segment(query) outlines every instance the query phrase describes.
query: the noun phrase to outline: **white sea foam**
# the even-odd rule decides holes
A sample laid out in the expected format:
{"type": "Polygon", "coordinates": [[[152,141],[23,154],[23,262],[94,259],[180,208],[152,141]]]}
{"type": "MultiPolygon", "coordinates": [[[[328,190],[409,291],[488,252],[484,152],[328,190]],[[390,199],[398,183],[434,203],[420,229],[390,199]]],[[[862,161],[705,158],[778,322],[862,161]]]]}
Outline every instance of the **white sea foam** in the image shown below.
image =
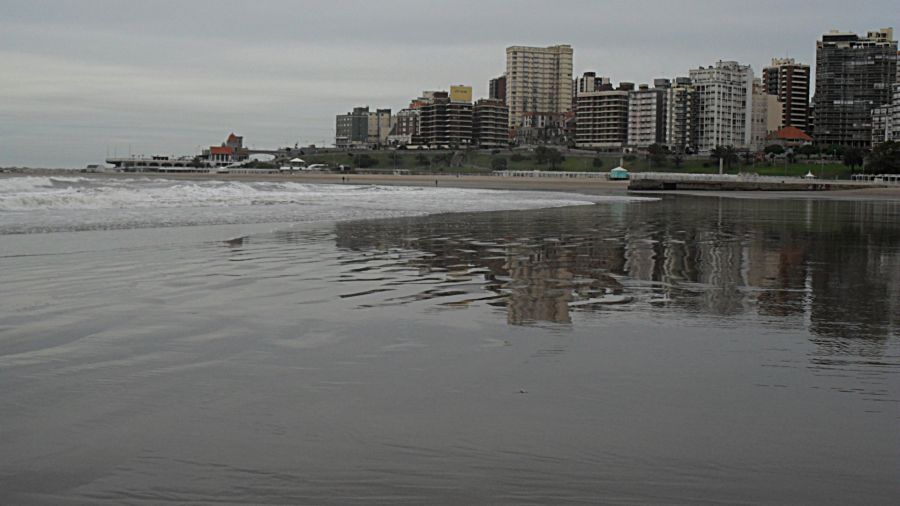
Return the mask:
{"type": "MultiPolygon", "coordinates": [[[[520,192],[473,189],[389,186],[324,185],[290,182],[179,181],[143,178],[94,178],[14,177],[0,179],[0,233],[57,230],[68,230],[229,223],[253,223],[283,221],[323,221],[419,215],[437,213],[528,209],[584,205],[611,199],[606,197],[547,192],[520,192]]],[[[615,200],[635,200],[630,198],[611,198],[615,200]]]]}

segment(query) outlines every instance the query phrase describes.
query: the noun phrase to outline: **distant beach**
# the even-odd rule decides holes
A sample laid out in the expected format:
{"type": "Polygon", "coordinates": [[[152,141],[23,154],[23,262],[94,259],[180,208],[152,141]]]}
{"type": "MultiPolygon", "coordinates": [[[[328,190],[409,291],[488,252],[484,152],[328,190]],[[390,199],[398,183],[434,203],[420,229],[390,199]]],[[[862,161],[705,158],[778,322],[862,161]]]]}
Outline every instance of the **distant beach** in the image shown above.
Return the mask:
{"type": "Polygon", "coordinates": [[[322,172],[291,174],[261,174],[193,173],[186,174],[170,173],[109,173],[95,174],[64,170],[40,169],[30,169],[26,171],[9,175],[67,175],[83,177],[147,177],[176,180],[273,181],[292,181],[309,184],[332,184],[447,187],[505,190],[575,192],[584,194],[622,196],[629,194],[647,195],[654,194],[678,194],[743,198],[803,198],[851,200],[900,200],[900,187],[873,187],[850,190],[824,191],[795,191],[775,192],[753,191],[719,192],[689,191],[629,192],[628,181],[612,181],[602,178],[544,178],[459,174],[408,175],[378,174],[343,174],[322,172]]]}

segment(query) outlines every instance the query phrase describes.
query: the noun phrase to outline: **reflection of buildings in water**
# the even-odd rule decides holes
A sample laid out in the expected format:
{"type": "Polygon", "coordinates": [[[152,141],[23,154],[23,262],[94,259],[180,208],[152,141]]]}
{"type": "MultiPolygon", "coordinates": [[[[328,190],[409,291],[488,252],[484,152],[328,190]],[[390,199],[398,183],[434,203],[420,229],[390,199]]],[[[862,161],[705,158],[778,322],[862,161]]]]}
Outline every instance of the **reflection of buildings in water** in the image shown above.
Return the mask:
{"type": "Polygon", "coordinates": [[[669,236],[663,244],[662,265],[661,264],[662,280],[666,285],[671,286],[680,281],[691,281],[696,280],[697,276],[695,269],[695,264],[691,261],[692,255],[688,250],[688,245],[686,241],[669,236]]]}
{"type": "MultiPolygon", "coordinates": [[[[432,218],[371,222],[342,223],[336,226],[338,247],[358,250],[401,248],[426,252],[405,262],[404,266],[416,268],[422,274],[442,273],[447,281],[470,285],[481,275],[480,289],[504,296],[489,303],[495,306],[506,306],[508,323],[515,324],[542,321],[571,323],[569,302],[575,299],[586,299],[609,293],[621,293],[622,286],[607,274],[610,268],[622,269],[622,249],[618,241],[608,241],[605,234],[590,237],[570,235],[556,227],[536,227],[534,223],[518,223],[513,220],[490,223],[465,223],[460,227],[456,217],[445,217],[446,222],[439,224],[432,218]],[[487,269],[487,274],[466,275],[487,269]]],[[[424,295],[413,299],[420,300],[431,297],[424,295]]]]}
{"type": "Polygon", "coordinates": [[[670,201],[624,207],[624,213],[608,223],[601,207],[525,213],[494,213],[337,224],[337,245],[347,248],[402,248],[426,253],[406,263],[427,272],[463,271],[468,268],[489,270],[480,289],[507,298],[509,322],[542,321],[570,322],[568,301],[609,290],[623,290],[610,274],[644,282],[650,296],[663,295],[670,307],[717,315],[756,313],[769,317],[807,316],[803,319],[767,318],[767,324],[794,327],[808,318],[810,331],[826,337],[890,336],[900,313],[900,227],[896,227],[900,207],[886,203],[815,202],[811,207],[807,201],[694,199],[690,203],[670,201]]]}
{"type": "Polygon", "coordinates": [[[590,299],[609,293],[621,293],[622,287],[615,279],[601,272],[605,270],[596,256],[583,253],[584,243],[571,248],[572,242],[564,241],[554,246],[544,245],[535,249],[510,248],[506,268],[510,281],[504,288],[509,294],[507,302],[507,319],[510,324],[521,324],[533,321],[549,321],[559,323],[571,323],[571,317],[569,303],[576,299],[590,299]]]}
{"type": "Polygon", "coordinates": [[[626,236],[625,240],[626,244],[625,249],[625,271],[630,278],[640,281],[652,281],[656,280],[654,274],[656,266],[655,260],[656,256],[654,250],[654,242],[645,231],[641,230],[633,233],[629,232],[626,236]]]}
{"type": "Polygon", "coordinates": [[[530,321],[548,321],[560,323],[571,323],[568,303],[571,301],[574,275],[568,268],[569,261],[562,256],[545,251],[522,251],[516,248],[509,253],[506,267],[511,281],[503,288],[509,292],[507,303],[507,321],[512,324],[520,324],[530,321]]]}
{"type": "Polygon", "coordinates": [[[713,314],[736,314],[744,312],[746,295],[741,289],[745,284],[742,270],[744,254],[744,250],[740,241],[729,237],[723,237],[719,231],[708,231],[700,235],[697,245],[697,260],[699,276],[698,282],[708,287],[703,294],[706,309],[713,314]]]}
{"type": "Polygon", "coordinates": [[[748,285],[760,289],[756,298],[759,314],[770,316],[803,315],[807,309],[808,289],[807,285],[808,271],[806,264],[807,253],[802,244],[786,243],[778,249],[766,249],[762,241],[754,241],[750,247],[748,265],[748,285]]]}
{"type": "Polygon", "coordinates": [[[810,329],[818,335],[846,339],[872,339],[881,341],[896,333],[896,320],[900,307],[897,302],[895,275],[891,272],[900,266],[897,255],[872,258],[868,253],[869,248],[862,246],[848,247],[844,245],[837,245],[830,248],[824,246],[814,251],[813,258],[819,268],[814,269],[811,281],[812,301],[810,316],[810,329]]]}

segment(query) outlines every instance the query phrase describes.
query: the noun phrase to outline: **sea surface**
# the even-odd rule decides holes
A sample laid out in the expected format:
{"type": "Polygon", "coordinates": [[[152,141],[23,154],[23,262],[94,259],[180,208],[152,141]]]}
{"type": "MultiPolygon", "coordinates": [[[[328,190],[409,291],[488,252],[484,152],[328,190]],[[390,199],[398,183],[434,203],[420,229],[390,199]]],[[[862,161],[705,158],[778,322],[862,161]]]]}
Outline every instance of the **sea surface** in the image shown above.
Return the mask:
{"type": "Polygon", "coordinates": [[[0,504],[335,504],[896,505],[900,495],[900,202],[872,200],[755,199],[679,196],[645,198],[462,189],[118,178],[0,177],[0,504]]]}

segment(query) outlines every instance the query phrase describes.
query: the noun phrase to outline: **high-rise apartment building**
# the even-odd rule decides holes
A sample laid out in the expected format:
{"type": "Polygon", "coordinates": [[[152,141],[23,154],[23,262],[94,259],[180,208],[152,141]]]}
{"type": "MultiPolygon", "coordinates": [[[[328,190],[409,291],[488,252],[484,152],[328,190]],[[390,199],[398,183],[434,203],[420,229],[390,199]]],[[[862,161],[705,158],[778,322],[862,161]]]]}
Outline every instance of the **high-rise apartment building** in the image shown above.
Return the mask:
{"type": "Polygon", "coordinates": [[[866,148],[872,144],[872,111],[891,102],[891,85],[896,81],[898,44],[893,38],[893,29],[885,28],[862,37],[854,33],[833,31],[823,35],[821,40],[817,41],[816,58],[815,111],[814,140],[819,145],[839,145],[866,148]]]}
{"type": "Polygon", "coordinates": [[[509,108],[509,127],[532,126],[526,124],[529,118],[550,117],[562,118],[565,113],[571,110],[573,60],[573,48],[568,45],[559,45],[543,48],[539,47],[511,46],[506,49],[506,103],[509,108]]]}
{"type": "Polygon", "coordinates": [[[892,100],[889,104],[873,109],[872,114],[873,116],[872,121],[873,125],[872,130],[872,146],[889,141],[900,142],[900,81],[892,86],[892,100]]]}
{"type": "Polygon", "coordinates": [[[575,139],[576,146],[584,148],[594,148],[619,152],[628,142],[629,93],[635,89],[633,83],[620,83],[619,88],[614,89],[608,79],[596,77],[594,73],[588,71],[579,81],[579,90],[577,95],[575,139]]]}
{"type": "Polygon", "coordinates": [[[335,143],[336,147],[341,148],[364,147],[368,142],[369,107],[355,107],[352,111],[345,114],[336,116],[336,130],[335,143]]]}
{"type": "Polygon", "coordinates": [[[809,99],[811,74],[809,65],[801,64],[790,58],[780,59],[772,59],[771,65],[763,69],[763,83],[766,94],[777,96],[781,106],[782,116],[781,125],[797,127],[805,132],[809,132],[809,99]]]}
{"type": "Polygon", "coordinates": [[[872,146],[885,142],[893,140],[893,109],[892,105],[885,105],[872,110],[872,146]]]}
{"type": "Polygon", "coordinates": [[[472,116],[473,106],[471,102],[451,101],[449,93],[445,92],[434,92],[430,102],[419,108],[419,131],[423,144],[436,148],[456,148],[471,145],[473,136],[472,123],[472,116]]]}
{"type": "Polygon", "coordinates": [[[664,144],[666,140],[666,123],[665,119],[667,95],[670,80],[664,79],[656,79],[654,89],[645,84],[629,94],[628,117],[627,145],[639,149],[645,149],[654,144],[664,144]]]}
{"type": "Polygon", "coordinates": [[[697,108],[694,115],[697,131],[697,151],[706,154],[711,152],[718,146],[731,146],[738,149],[745,149],[750,147],[752,139],[752,98],[753,73],[750,66],[739,64],[733,61],[720,61],[714,66],[690,70],[690,77],[697,94],[697,108]]]}
{"type": "Polygon", "coordinates": [[[506,94],[507,82],[506,75],[502,75],[489,81],[489,91],[488,98],[502,101],[505,105],[506,101],[506,94]]]}
{"type": "Polygon", "coordinates": [[[578,77],[576,81],[576,88],[575,92],[576,100],[578,95],[582,93],[603,90],[612,90],[613,88],[611,81],[608,77],[597,76],[595,72],[584,72],[582,76],[578,77]]]}
{"type": "Polygon", "coordinates": [[[766,147],[768,137],[783,128],[782,122],[784,114],[782,103],[776,95],[768,93],[769,88],[763,80],[758,78],[753,80],[752,93],[752,111],[750,151],[761,151],[766,147]]]}
{"type": "Polygon", "coordinates": [[[503,102],[497,99],[481,99],[475,102],[473,109],[473,141],[477,146],[487,148],[504,147],[509,146],[508,108],[503,102]]]}
{"type": "Polygon", "coordinates": [[[900,80],[893,86],[892,97],[891,126],[891,141],[900,142],[900,80]]]}
{"type": "Polygon", "coordinates": [[[666,144],[671,151],[677,153],[691,153],[696,152],[697,140],[694,115],[697,108],[697,95],[689,77],[677,77],[667,92],[665,121],[666,125],[666,144]]]}

